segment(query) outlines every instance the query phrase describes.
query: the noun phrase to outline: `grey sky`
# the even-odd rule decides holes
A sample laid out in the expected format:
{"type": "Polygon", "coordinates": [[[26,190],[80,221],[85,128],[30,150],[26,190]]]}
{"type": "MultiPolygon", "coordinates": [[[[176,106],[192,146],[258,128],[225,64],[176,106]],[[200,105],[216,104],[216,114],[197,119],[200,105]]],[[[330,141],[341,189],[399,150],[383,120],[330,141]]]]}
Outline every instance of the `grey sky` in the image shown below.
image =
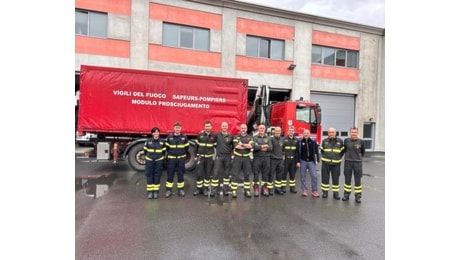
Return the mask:
{"type": "Polygon", "coordinates": [[[261,5],[294,11],[330,18],[352,22],[367,25],[383,28],[385,28],[385,0],[303,0],[238,0],[241,1],[249,2],[261,5]]]}

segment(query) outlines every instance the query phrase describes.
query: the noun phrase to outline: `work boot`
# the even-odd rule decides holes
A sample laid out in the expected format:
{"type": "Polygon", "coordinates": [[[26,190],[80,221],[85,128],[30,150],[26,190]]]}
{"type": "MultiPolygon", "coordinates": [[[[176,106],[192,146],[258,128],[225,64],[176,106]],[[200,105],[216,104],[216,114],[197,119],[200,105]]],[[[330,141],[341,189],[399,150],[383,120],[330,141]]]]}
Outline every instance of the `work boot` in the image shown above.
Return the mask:
{"type": "Polygon", "coordinates": [[[171,197],[172,193],[173,192],[169,189],[168,188],[165,194],[166,199],[167,198],[171,197]]]}
{"type": "Polygon", "coordinates": [[[269,195],[273,195],[274,193],[274,189],[272,188],[270,189],[269,190],[269,195]]]}
{"type": "Polygon", "coordinates": [[[254,196],[257,197],[259,196],[259,186],[260,185],[256,184],[253,186],[254,190],[254,196]]]}
{"type": "Polygon", "coordinates": [[[290,190],[291,193],[297,193],[296,188],[295,187],[291,187],[290,190]]]}
{"type": "Polygon", "coordinates": [[[251,192],[249,190],[245,190],[245,195],[247,198],[251,198],[252,196],[251,197],[251,192]]]}
{"type": "Polygon", "coordinates": [[[153,193],[154,192],[150,191],[149,190],[147,198],[149,199],[153,199],[153,193]]]}
{"type": "Polygon", "coordinates": [[[275,194],[284,195],[284,194],[281,188],[275,188],[275,194]]]}
{"type": "Polygon", "coordinates": [[[206,196],[210,195],[209,194],[209,188],[205,187],[203,191],[203,195],[206,196]]]}
{"type": "Polygon", "coordinates": [[[193,196],[196,196],[200,194],[203,194],[203,189],[202,188],[198,188],[193,192],[193,196]]]}
{"type": "Polygon", "coordinates": [[[342,200],[343,201],[348,201],[349,199],[350,193],[348,192],[344,192],[344,194],[342,200]]]}
{"type": "Polygon", "coordinates": [[[231,194],[231,192],[228,186],[229,185],[224,185],[223,188],[223,195],[225,196],[229,196],[227,195],[231,194]]]}
{"type": "Polygon", "coordinates": [[[286,187],[284,186],[280,188],[282,189],[281,190],[283,194],[286,193],[286,187]]]}
{"type": "Polygon", "coordinates": [[[262,188],[262,192],[263,196],[267,196],[268,197],[269,196],[269,192],[266,184],[264,184],[262,188]]]}
{"type": "Polygon", "coordinates": [[[185,192],[184,189],[179,189],[178,192],[180,197],[184,197],[185,196],[185,192]]]}
{"type": "Polygon", "coordinates": [[[154,191],[153,194],[153,199],[158,199],[159,193],[158,195],[158,191],[154,191]]]}
{"type": "Polygon", "coordinates": [[[329,197],[328,196],[328,191],[323,191],[322,197],[325,198],[329,197]]]}
{"type": "Polygon", "coordinates": [[[341,199],[339,195],[339,192],[333,192],[333,195],[334,199],[339,200],[341,199]]]}
{"type": "Polygon", "coordinates": [[[215,197],[216,191],[216,189],[215,188],[211,188],[210,195],[211,197],[215,197]]]}
{"type": "Polygon", "coordinates": [[[220,187],[216,189],[216,194],[220,194],[218,195],[222,197],[224,193],[224,191],[223,187],[220,187]]]}
{"type": "Polygon", "coordinates": [[[357,203],[361,203],[361,194],[359,193],[357,194],[355,194],[355,202],[357,203]]]}
{"type": "Polygon", "coordinates": [[[232,192],[232,198],[237,198],[237,192],[238,191],[234,190],[232,192]]]}

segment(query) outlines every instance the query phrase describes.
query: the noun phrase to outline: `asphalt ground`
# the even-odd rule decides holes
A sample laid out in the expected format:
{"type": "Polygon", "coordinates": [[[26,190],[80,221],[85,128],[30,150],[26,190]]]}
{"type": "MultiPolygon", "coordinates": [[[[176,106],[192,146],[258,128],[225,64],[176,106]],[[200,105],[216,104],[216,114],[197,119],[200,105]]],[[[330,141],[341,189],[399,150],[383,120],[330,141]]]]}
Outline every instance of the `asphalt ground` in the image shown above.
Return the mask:
{"type": "MultiPolygon", "coordinates": [[[[195,180],[193,172],[188,172],[185,176],[185,197],[178,197],[176,188],[171,198],[164,198],[166,172],[163,173],[159,200],[147,200],[145,188],[145,174],[130,169],[126,162],[97,161],[89,159],[75,159],[76,179],[82,179],[84,184],[76,182],[75,199],[75,259],[211,259],[215,258],[226,259],[385,259],[385,155],[373,153],[364,158],[363,197],[361,205],[356,203],[352,194],[350,201],[344,202],[333,199],[331,194],[327,199],[288,193],[282,196],[274,195],[269,197],[245,198],[241,188],[237,199],[223,196],[210,197],[192,195],[195,180]]],[[[297,171],[297,190],[300,190],[300,177],[297,171]]],[[[343,184],[343,173],[339,179],[343,184]]],[[[321,176],[318,170],[318,181],[321,176]]]]}

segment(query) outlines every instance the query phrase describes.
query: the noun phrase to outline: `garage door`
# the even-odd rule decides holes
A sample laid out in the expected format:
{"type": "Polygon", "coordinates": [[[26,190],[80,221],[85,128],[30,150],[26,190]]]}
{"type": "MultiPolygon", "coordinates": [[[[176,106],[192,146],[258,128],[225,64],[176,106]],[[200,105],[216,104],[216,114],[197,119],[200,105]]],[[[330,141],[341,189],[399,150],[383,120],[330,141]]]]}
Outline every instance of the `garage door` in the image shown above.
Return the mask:
{"type": "Polygon", "coordinates": [[[338,132],[338,136],[343,139],[349,136],[349,131],[350,127],[354,126],[355,104],[355,100],[354,96],[346,95],[317,94],[313,93],[312,92],[311,97],[311,101],[320,105],[322,110],[323,139],[327,137],[327,129],[331,127],[335,128],[338,132]]]}

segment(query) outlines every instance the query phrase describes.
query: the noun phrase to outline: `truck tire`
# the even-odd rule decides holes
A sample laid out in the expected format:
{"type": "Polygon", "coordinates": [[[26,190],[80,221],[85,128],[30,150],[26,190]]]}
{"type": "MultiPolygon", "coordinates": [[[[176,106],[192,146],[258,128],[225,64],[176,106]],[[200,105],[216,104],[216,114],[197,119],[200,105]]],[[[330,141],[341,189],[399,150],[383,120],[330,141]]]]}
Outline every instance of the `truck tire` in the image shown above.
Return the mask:
{"type": "MultiPolygon", "coordinates": [[[[138,171],[145,171],[145,164],[144,151],[143,149],[144,145],[143,143],[139,143],[131,148],[128,153],[128,162],[130,166],[134,169],[138,171]]],[[[195,150],[195,145],[197,145],[193,142],[190,142],[190,145],[188,151],[186,155],[185,168],[186,171],[192,171],[194,170],[196,166],[196,161],[193,159],[196,157],[195,150]]],[[[166,165],[164,165],[164,169],[166,169],[166,165]]]]}
{"type": "Polygon", "coordinates": [[[190,171],[190,172],[194,170],[196,166],[196,160],[195,162],[196,153],[195,155],[196,143],[194,142],[188,142],[190,143],[188,151],[186,155],[185,168],[186,171],[190,171]]]}
{"type": "Polygon", "coordinates": [[[145,166],[144,149],[144,143],[139,143],[131,148],[128,153],[128,162],[131,167],[137,171],[145,171],[145,166]]]}

